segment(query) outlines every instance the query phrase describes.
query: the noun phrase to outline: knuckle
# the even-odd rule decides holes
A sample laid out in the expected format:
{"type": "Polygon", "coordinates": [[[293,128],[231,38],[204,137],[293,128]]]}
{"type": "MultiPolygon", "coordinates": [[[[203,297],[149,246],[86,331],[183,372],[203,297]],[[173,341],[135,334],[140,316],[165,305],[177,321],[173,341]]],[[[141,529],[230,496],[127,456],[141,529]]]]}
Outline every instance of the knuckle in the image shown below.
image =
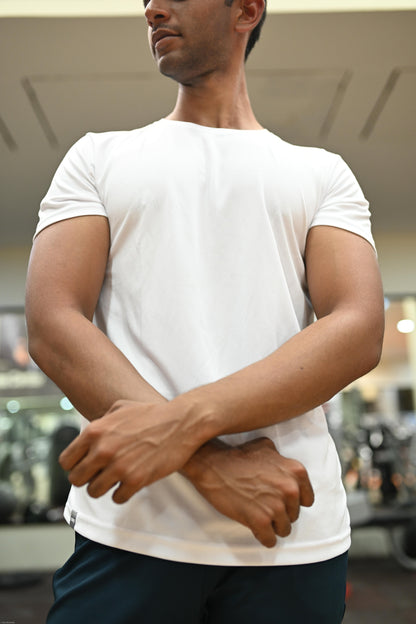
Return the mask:
{"type": "Polygon", "coordinates": [[[114,481],[119,482],[125,482],[125,472],[123,468],[120,464],[114,463],[111,467],[111,474],[114,481]]]}
{"type": "Polygon", "coordinates": [[[99,462],[105,464],[109,463],[113,456],[113,453],[111,449],[107,445],[103,444],[99,444],[96,448],[94,453],[95,459],[101,461],[99,462]]]}
{"type": "Polygon", "coordinates": [[[251,510],[249,514],[248,513],[247,521],[250,527],[258,526],[260,521],[261,521],[261,516],[257,510],[251,510]]]}
{"type": "Polygon", "coordinates": [[[288,481],[285,487],[285,497],[288,502],[292,503],[296,502],[299,498],[299,487],[296,481],[292,480],[288,481]]]}
{"type": "Polygon", "coordinates": [[[285,508],[286,508],[284,503],[280,498],[276,498],[273,502],[273,518],[276,516],[281,516],[284,512],[285,514],[285,508]]]}
{"type": "Polygon", "coordinates": [[[253,526],[257,527],[257,529],[262,530],[266,529],[270,527],[271,521],[271,515],[272,514],[268,515],[264,513],[258,513],[260,514],[256,514],[255,518],[253,520],[253,526]]]}
{"type": "Polygon", "coordinates": [[[138,483],[138,481],[137,477],[135,473],[128,473],[122,477],[123,484],[130,489],[130,488],[134,488],[138,483]]]}
{"type": "Polygon", "coordinates": [[[99,420],[94,420],[96,421],[92,421],[84,431],[82,435],[86,438],[87,442],[93,442],[97,440],[100,436],[101,434],[101,424],[99,420]]]}
{"type": "Polygon", "coordinates": [[[294,475],[298,479],[304,480],[307,476],[307,472],[306,469],[302,463],[296,460],[290,460],[290,470],[294,475]]]}
{"type": "Polygon", "coordinates": [[[131,466],[123,457],[120,457],[115,459],[111,466],[111,472],[114,479],[123,484],[123,487],[127,487],[136,484],[137,480],[136,476],[137,474],[137,470],[133,470],[131,466]]]}

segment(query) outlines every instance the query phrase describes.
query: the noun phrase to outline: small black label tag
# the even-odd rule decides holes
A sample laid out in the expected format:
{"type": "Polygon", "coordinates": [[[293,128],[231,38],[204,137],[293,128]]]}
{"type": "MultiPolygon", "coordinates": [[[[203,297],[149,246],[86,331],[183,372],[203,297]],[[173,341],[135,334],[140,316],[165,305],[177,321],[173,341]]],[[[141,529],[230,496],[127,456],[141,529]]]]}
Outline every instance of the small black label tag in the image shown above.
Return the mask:
{"type": "Polygon", "coordinates": [[[75,528],[76,521],[77,517],[77,512],[75,511],[71,511],[70,518],[70,526],[71,528],[75,528]]]}

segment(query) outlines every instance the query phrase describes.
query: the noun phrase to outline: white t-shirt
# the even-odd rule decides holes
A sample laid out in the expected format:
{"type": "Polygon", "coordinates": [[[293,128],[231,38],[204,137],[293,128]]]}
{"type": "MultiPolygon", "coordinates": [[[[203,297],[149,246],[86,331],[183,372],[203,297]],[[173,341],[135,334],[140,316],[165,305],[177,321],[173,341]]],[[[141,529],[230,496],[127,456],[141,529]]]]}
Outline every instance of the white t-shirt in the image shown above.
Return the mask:
{"type": "MultiPolygon", "coordinates": [[[[372,242],[368,205],[353,175],[340,157],[320,149],[292,146],[266,130],[221,129],[163,119],[141,129],[85,135],[69,151],[57,171],[41,207],[37,233],[54,222],[81,215],[105,215],[110,222],[111,246],[106,274],[95,317],[96,324],[119,347],[145,379],[167,398],[223,377],[267,356],[313,320],[305,279],[304,253],[307,234],[311,226],[328,225],[350,230],[372,242]]],[[[303,508],[291,534],[269,550],[259,544],[248,529],[215,511],[184,477],[176,473],[138,492],[129,502],[119,506],[111,500],[111,492],[97,500],[89,497],[84,488],[72,488],[64,516],[83,535],[104,544],[165,559],[217,565],[272,565],[301,564],[325,560],[345,552],[350,544],[349,520],[337,453],[328,430],[321,407],[289,421],[256,431],[224,437],[231,445],[266,434],[283,455],[301,461],[307,469],[316,495],[312,508],[303,508]]]]}

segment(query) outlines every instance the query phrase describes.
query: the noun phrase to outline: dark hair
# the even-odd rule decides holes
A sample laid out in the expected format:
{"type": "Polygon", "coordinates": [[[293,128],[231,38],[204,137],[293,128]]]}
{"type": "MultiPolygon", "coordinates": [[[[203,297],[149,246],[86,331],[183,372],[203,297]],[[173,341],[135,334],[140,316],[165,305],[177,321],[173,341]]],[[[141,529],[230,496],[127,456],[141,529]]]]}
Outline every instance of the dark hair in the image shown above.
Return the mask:
{"type": "Polygon", "coordinates": [[[262,27],[266,18],[267,8],[267,0],[265,0],[265,5],[263,13],[261,18],[259,22],[250,34],[246,48],[245,53],[245,61],[248,57],[255,44],[259,39],[262,27]]]}

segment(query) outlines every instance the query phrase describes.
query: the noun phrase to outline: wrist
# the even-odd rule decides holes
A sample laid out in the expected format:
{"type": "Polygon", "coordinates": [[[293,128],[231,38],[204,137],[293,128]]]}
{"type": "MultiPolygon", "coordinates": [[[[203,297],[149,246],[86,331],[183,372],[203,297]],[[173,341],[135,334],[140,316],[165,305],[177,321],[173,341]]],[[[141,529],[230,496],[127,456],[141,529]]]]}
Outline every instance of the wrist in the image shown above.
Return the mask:
{"type": "Polygon", "coordinates": [[[201,478],[209,469],[219,452],[229,448],[227,444],[218,439],[214,439],[207,442],[200,447],[182,468],[181,473],[192,482],[200,481],[201,478]]]}
{"type": "Polygon", "coordinates": [[[218,418],[218,410],[217,406],[202,396],[199,388],[178,396],[171,401],[172,407],[180,413],[184,426],[184,433],[197,449],[218,435],[218,430],[217,426],[218,418]]]}

